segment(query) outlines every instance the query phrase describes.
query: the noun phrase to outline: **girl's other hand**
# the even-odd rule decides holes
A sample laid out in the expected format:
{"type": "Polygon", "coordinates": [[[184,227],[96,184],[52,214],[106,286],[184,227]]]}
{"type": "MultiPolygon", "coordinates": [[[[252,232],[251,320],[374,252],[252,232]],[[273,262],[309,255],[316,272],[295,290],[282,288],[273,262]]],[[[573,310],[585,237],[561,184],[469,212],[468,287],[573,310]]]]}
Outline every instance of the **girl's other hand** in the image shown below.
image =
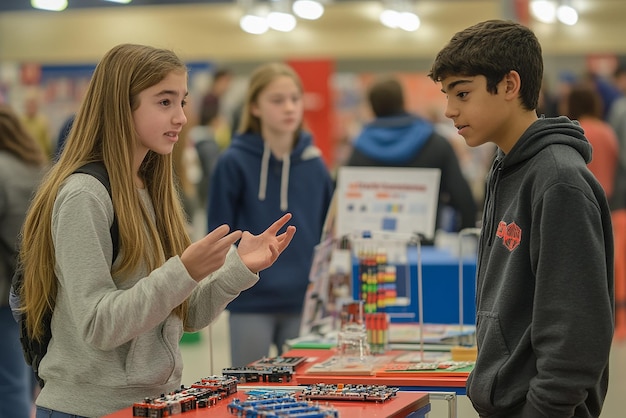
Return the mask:
{"type": "Polygon", "coordinates": [[[185,250],[181,256],[181,260],[192,278],[198,282],[217,270],[224,264],[226,256],[231,246],[240,239],[242,235],[242,231],[235,231],[229,233],[230,229],[228,225],[221,225],[213,230],[203,238],[198,241],[193,243],[185,250]]]}
{"type": "Polygon", "coordinates": [[[278,231],[291,219],[292,215],[288,212],[275,222],[267,229],[259,235],[254,235],[248,232],[243,232],[238,248],[238,253],[243,262],[252,272],[256,273],[271,266],[291,241],[296,231],[295,226],[288,226],[284,233],[277,235],[278,231]]]}

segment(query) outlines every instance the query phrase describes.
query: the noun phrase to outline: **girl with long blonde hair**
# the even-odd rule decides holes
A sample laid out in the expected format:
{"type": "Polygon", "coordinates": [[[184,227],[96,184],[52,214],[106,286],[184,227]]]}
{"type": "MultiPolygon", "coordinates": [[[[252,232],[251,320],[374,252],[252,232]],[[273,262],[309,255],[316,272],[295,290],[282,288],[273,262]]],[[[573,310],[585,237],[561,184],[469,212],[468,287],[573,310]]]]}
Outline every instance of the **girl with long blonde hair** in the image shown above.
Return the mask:
{"type": "Polygon", "coordinates": [[[42,338],[41,320],[52,311],[51,340],[37,371],[45,383],[37,399],[37,417],[102,416],[127,407],[144,398],[170,392],[180,387],[183,364],[178,344],[184,331],[196,331],[208,325],[240,292],[256,284],[259,271],[270,266],[288,245],[296,230],[292,225],[282,234],[277,233],[290,219],[290,213],[282,217],[258,235],[231,230],[223,224],[195,243],[191,243],[174,181],[171,152],[187,119],[183,110],[187,94],[187,69],[173,51],[124,43],[109,50],[97,66],[60,158],[46,177],[36,195],[25,222],[20,260],[24,273],[23,304],[29,336],[42,338]],[[111,198],[104,186],[92,176],[75,172],[81,165],[99,161],[105,165],[110,180],[111,198]],[[119,228],[119,253],[113,261],[113,246],[110,230],[115,215],[119,228]]]}

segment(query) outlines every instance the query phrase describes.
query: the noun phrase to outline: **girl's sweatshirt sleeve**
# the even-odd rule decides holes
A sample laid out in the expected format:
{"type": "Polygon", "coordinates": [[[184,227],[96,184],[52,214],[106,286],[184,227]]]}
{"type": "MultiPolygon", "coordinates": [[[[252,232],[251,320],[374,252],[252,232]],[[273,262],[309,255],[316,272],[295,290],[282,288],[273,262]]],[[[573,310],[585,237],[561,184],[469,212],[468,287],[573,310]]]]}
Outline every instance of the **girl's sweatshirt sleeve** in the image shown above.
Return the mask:
{"type": "Polygon", "coordinates": [[[189,309],[184,331],[197,331],[209,325],[225,308],[228,303],[237,297],[240,293],[256,284],[259,279],[258,274],[252,273],[240,259],[235,246],[232,246],[227,256],[225,264],[218,270],[202,281],[190,298],[189,309]]]}

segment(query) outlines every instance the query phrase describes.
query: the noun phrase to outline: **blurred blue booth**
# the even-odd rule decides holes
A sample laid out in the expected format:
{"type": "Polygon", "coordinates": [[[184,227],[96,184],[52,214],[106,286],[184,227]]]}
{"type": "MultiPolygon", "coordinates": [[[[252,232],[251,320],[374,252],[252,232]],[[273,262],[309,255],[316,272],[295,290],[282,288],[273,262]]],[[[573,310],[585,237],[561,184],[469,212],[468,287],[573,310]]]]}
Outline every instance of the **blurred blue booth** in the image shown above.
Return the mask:
{"type": "MultiPolygon", "coordinates": [[[[461,259],[450,251],[432,246],[407,246],[407,264],[396,264],[396,289],[399,305],[386,307],[378,310],[389,314],[391,322],[420,322],[418,299],[418,252],[421,253],[423,313],[424,317],[424,323],[435,324],[460,324],[459,306],[460,272],[462,268],[463,294],[463,325],[475,325],[475,298],[476,256],[468,256],[461,259]]],[[[360,294],[361,285],[360,280],[360,260],[353,255],[353,297],[356,301],[361,299],[360,294]]]]}

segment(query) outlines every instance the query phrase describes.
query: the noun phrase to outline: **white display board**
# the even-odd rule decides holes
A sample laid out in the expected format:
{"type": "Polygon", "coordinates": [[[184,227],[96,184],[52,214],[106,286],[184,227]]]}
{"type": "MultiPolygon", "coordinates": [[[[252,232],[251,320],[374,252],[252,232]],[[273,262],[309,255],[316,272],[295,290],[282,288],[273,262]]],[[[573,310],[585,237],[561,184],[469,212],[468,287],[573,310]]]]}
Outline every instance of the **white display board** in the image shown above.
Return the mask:
{"type": "Polygon", "coordinates": [[[383,231],[411,235],[419,232],[429,239],[433,239],[435,234],[440,178],[441,174],[439,169],[421,168],[355,167],[342,167],[338,169],[337,185],[338,203],[337,201],[336,237],[359,235],[364,231],[376,232],[383,231]]]}

